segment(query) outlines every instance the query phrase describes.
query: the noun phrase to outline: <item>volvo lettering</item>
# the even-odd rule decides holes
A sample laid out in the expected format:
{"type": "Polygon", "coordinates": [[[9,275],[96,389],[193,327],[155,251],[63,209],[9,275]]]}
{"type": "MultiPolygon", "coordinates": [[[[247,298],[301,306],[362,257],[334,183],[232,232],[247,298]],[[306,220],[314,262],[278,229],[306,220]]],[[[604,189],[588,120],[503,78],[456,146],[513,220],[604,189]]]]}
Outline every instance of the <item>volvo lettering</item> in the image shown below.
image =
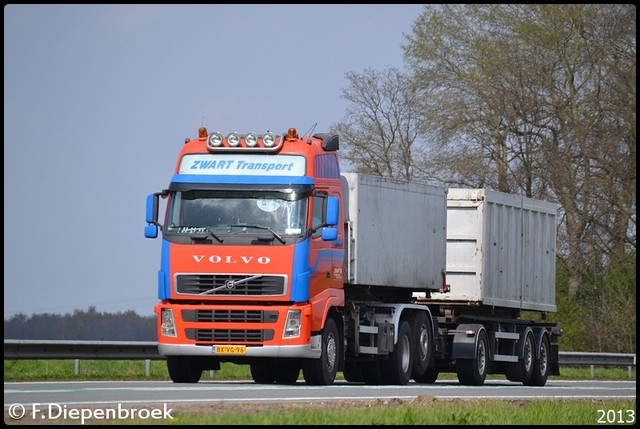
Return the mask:
{"type": "Polygon", "coordinates": [[[256,258],[252,256],[251,257],[243,256],[239,256],[239,259],[235,259],[238,257],[232,256],[226,256],[224,257],[216,255],[212,255],[207,258],[203,255],[193,255],[193,257],[196,262],[200,262],[204,260],[215,264],[222,263],[231,264],[235,264],[239,262],[247,264],[251,263],[252,260],[254,260],[259,264],[265,265],[270,263],[270,257],[263,256],[256,258]]]}

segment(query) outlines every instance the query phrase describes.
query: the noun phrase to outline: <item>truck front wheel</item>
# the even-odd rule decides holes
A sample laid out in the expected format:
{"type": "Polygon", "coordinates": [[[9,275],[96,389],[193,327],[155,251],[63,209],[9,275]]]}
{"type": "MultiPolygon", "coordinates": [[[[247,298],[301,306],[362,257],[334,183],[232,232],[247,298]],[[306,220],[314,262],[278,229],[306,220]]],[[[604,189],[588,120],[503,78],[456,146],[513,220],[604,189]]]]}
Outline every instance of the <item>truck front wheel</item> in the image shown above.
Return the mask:
{"type": "Polygon", "coordinates": [[[276,361],[272,363],[272,369],[275,381],[278,384],[295,384],[299,377],[301,366],[301,362],[297,359],[282,359],[276,361]]]}
{"type": "Polygon", "coordinates": [[[250,364],[250,370],[252,378],[256,383],[263,384],[271,384],[275,382],[277,384],[295,384],[299,377],[300,369],[300,361],[297,359],[274,359],[276,360],[255,362],[250,364]]]}
{"type": "Polygon", "coordinates": [[[167,356],[167,367],[170,378],[175,383],[197,383],[201,377],[203,369],[202,365],[197,360],[187,356],[167,356]]]}
{"type": "Polygon", "coordinates": [[[272,370],[271,365],[267,362],[256,362],[250,364],[250,371],[252,378],[256,383],[263,384],[269,384],[275,382],[275,377],[272,370]]]}
{"type": "Polygon", "coordinates": [[[335,321],[331,318],[327,318],[322,334],[321,353],[320,359],[308,359],[304,360],[302,368],[305,382],[310,385],[331,385],[334,381],[340,364],[342,339],[339,333],[335,321]]]}

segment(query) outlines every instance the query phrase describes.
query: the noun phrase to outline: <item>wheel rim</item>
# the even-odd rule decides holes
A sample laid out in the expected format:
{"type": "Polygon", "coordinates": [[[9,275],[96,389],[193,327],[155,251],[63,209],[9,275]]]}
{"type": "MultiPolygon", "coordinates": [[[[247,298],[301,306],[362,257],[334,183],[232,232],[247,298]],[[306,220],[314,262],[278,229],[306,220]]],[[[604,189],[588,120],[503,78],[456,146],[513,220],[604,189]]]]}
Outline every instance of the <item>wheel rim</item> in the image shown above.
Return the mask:
{"type": "Polygon", "coordinates": [[[546,374],[547,370],[548,360],[546,342],[545,344],[544,339],[540,350],[540,358],[539,360],[540,372],[542,375],[546,374]]]}
{"type": "Polygon", "coordinates": [[[428,329],[427,327],[423,325],[420,332],[419,348],[420,356],[421,360],[425,360],[427,356],[428,352],[428,335],[426,329],[428,329]]]}
{"type": "Polygon", "coordinates": [[[485,373],[486,361],[486,353],[485,344],[482,338],[479,342],[478,347],[478,370],[481,375],[485,373]]]}
{"type": "Polygon", "coordinates": [[[407,372],[408,372],[410,361],[410,353],[411,353],[410,349],[409,338],[403,336],[402,341],[402,350],[401,361],[402,371],[406,373],[407,372]]]}
{"type": "Polygon", "coordinates": [[[327,364],[329,371],[333,370],[335,363],[337,354],[335,337],[331,333],[327,339],[327,348],[326,346],[327,354],[327,364]]]}
{"type": "Polygon", "coordinates": [[[533,363],[533,346],[531,338],[531,336],[527,336],[527,340],[525,343],[524,358],[524,362],[525,368],[527,372],[531,370],[533,363]]]}

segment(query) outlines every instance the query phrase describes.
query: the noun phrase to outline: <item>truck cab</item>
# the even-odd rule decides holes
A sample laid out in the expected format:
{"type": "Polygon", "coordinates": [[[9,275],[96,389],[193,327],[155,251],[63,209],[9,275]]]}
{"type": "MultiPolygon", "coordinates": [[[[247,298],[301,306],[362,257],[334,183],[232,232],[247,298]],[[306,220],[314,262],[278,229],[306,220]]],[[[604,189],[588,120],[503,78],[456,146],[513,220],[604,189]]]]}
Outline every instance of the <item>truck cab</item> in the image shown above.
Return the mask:
{"type": "Polygon", "coordinates": [[[337,156],[338,135],[324,134],[301,138],[293,127],[282,135],[232,132],[226,135],[200,128],[198,138],[187,140],[181,151],[168,189],[148,196],[145,237],[156,238],[161,231],[161,261],[158,273],[158,340],[160,353],[166,356],[170,377],[177,382],[197,382],[204,369],[218,369],[221,361],[250,364],[255,381],[295,381],[307,359],[312,363],[306,371],[313,382],[323,383],[334,377],[339,361],[337,344],[326,350],[322,336],[329,308],[344,305],[342,276],[344,260],[343,226],[339,219],[341,196],[340,174],[337,156]],[[323,353],[325,362],[332,361],[331,368],[322,367],[323,353]],[[164,211],[163,221],[159,220],[161,200],[164,211]]]}

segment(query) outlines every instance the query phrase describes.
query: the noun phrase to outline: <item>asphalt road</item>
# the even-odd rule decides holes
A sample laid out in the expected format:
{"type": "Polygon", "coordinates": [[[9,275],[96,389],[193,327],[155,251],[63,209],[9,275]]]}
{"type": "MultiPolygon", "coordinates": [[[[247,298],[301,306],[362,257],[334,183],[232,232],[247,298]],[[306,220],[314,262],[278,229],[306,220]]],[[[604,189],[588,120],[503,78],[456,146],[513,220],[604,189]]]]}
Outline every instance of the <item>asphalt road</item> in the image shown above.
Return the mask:
{"type": "Polygon", "coordinates": [[[456,381],[439,381],[434,384],[418,384],[411,382],[405,386],[371,386],[338,381],[330,386],[309,386],[301,381],[292,386],[256,384],[252,381],[202,381],[196,384],[177,384],[167,381],[98,381],[76,382],[38,382],[4,383],[4,400],[5,410],[16,403],[27,408],[52,404],[71,406],[88,405],[144,404],[153,405],[202,402],[211,403],[260,403],[296,401],[365,400],[376,399],[380,400],[407,399],[422,397],[429,397],[437,399],[510,399],[514,400],[547,399],[612,399],[627,400],[636,398],[636,381],[599,381],[595,380],[567,381],[549,380],[545,387],[528,387],[518,383],[499,380],[487,380],[483,386],[462,386],[456,381]]]}

